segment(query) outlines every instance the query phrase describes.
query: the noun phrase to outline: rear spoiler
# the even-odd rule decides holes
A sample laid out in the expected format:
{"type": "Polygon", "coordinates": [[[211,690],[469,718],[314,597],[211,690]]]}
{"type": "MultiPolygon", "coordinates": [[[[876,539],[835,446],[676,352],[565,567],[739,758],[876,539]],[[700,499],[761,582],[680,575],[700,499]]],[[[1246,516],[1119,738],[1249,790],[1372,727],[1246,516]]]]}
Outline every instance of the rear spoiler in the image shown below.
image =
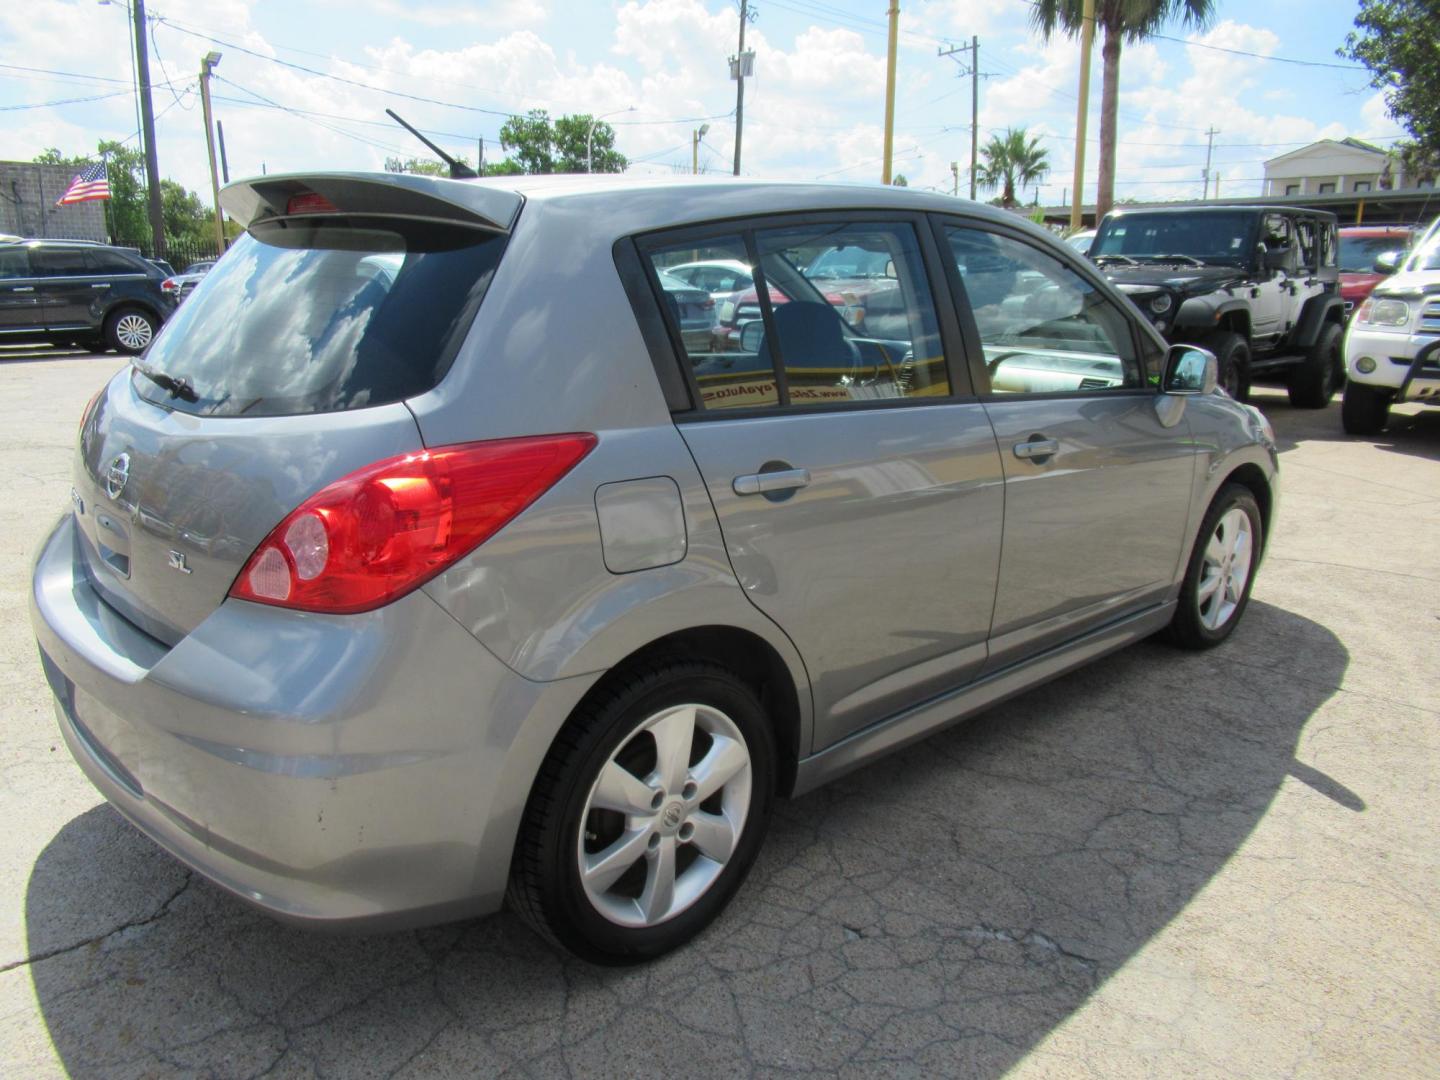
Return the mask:
{"type": "Polygon", "coordinates": [[[220,193],[221,204],[230,217],[247,229],[267,221],[303,216],[365,214],[445,222],[503,233],[510,232],[524,199],[516,192],[480,183],[398,173],[277,173],[229,183],[220,193]],[[291,203],[298,196],[311,196],[306,211],[292,211],[291,203]]]}

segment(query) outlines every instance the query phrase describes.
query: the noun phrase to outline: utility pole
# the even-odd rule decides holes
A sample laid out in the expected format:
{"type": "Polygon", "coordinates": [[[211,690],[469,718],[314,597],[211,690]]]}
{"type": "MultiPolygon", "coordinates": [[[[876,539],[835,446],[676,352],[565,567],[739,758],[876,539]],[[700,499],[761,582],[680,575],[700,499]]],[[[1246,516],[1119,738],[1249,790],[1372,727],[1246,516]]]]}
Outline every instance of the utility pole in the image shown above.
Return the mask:
{"type": "Polygon", "coordinates": [[[137,74],[139,83],[148,203],[148,212],[155,257],[163,257],[165,246],[163,214],[148,60],[147,35],[144,0],[132,0],[131,7],[133,18],[137,74]]]}
{"type": "Polygon", "coordinates": [[[200,69],[200,83],[203,119],[205,124],[209,166],[214,207],[216,247],[217,256],[224,253],[225,249],[222,212],[220,207],[216,155],[210,93],[210,80],[213,69],[220,62],[221,54],[212,50],[202,58],[200,69]]]}
{"type": "Polygon", "coordinates": [[[899,6],[899,0],[891,0],[889,11],[887,66],[883,151],[882,183],[889,186],[892,180],[894,112],[899,6]]]}
{"type": "Polygon", "coordinates": [[[952,172],[953,184],[952,195],[958,197],[959,171],[958,166],[958,162],[952,160],[950,167],[952,172]]]}
{"type": "Polygon", "coordinates": [[[708,133],[709,127],[708,122],[692,132],[692,175],[698,175],[698,147],[704,136],[708,133]]]}
{"type": "Polygon", "coordinates": [[[221,179],[224,184],[229,184],[228,163],[223,128],[223,122],[216,120],[216,126],[220,158],[221,174],[221,179]]]}
{"type": "Polygon", "coordinates": [[[734,150],[733,175],[739,176],[741,171],[744,92],[744,81],[747,76],[753,74],[753,53],[747,53],[745,49],[745,31],[747,23],[755,18],[756,13],[750,11],[747,0],[740,0],[739,39],[737,55],[730,60],[731,78],[737,82],[736,129],[734,150]]]}
{"type": "MultiPolygon", "coordinates": [[[[959,53],[970,52],[969,73],[972,80],[972,102],[971,151],[969,197],[974,201],[977,191],[978,149],[978,81],[980,77],[978,61],[978,36],[972,35],[972,45],[937,50],[938,55],[944,57],[953,57],[959,53]]],[[[959,74],[962,76],[968,73],[962,68],[959,74]]]]}
{"type": "MultiPolygon", "coordinates": [[[[1202,201],[1209,199],[1209,182],[1211,174],[1211,161],[1214,136],[1219,133],[1212,125],[1206,132],[1207,136],[1207,151],[1206,162],[1203,175],[1202,201]]],[[[1218,198],[1218,176],[1216,193],[1218,198]]]]}
{"type": "Polygon", "coordinates": [[[1095,0],[1084,0],[1082,14],[1081,57],[1076,132],[1076,142],[1073,184],[1076,195],[1071,209],[1070,228],[1078,231],[1083,221],[1083,197],[1084,163],[1086,147],[1086,131],[1091,57],[1093,45],[1095,21],[1094,14],[1095,0]]]}

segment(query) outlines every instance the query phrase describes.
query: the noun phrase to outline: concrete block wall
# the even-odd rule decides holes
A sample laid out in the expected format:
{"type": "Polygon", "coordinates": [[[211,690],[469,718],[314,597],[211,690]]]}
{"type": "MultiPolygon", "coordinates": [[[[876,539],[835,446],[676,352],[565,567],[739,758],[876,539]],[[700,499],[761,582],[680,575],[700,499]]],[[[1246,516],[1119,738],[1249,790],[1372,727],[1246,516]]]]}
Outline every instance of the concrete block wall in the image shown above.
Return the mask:
{"type": "Polygon", "coordinates": [[[92,201],[63,207],[54,205],[79,170],[69,165],[41,165],[25,162],[0,161],[0,234],[10,234],[27,238],[44,237],[109,242],[105,201],[92,201]]]}

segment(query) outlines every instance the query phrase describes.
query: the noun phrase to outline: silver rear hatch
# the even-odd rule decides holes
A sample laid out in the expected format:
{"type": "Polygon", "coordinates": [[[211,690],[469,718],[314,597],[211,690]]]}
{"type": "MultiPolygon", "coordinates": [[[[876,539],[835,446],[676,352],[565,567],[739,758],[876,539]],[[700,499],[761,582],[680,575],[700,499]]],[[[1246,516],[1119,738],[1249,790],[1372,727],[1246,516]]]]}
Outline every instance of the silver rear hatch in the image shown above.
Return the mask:
{"type": "Polygon", "coordinates": [[[462,182],[417,177],[337,174],[259,178],[228,187],[224,203],[247,229],[161,331],[149,351],[107,385],[82,427],[74,484],[78,565],[104,599],[137,626],[166,644],[174,644],[221,604],[240,570],[274,526],[309,495],[361,467],[424,445],[405,399],[433,388],[448,370],[498,264],[521,200],[513,193],[462,182]]]}

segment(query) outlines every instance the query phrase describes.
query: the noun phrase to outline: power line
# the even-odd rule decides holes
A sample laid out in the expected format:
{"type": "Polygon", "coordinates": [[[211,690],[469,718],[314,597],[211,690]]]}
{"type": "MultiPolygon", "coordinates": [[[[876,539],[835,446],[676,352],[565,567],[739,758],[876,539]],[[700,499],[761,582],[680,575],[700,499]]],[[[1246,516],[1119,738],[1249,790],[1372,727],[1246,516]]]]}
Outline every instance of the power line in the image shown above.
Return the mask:
{"type": "Polygon", "coordinates": [[[132,92],[127,89],[95,95],[61,99],[38,103],[0,106],[0,112],[19,111],[31,109],[56,107],[65,105],[97,101],[122,96],[127,96],[132,92]]]}

